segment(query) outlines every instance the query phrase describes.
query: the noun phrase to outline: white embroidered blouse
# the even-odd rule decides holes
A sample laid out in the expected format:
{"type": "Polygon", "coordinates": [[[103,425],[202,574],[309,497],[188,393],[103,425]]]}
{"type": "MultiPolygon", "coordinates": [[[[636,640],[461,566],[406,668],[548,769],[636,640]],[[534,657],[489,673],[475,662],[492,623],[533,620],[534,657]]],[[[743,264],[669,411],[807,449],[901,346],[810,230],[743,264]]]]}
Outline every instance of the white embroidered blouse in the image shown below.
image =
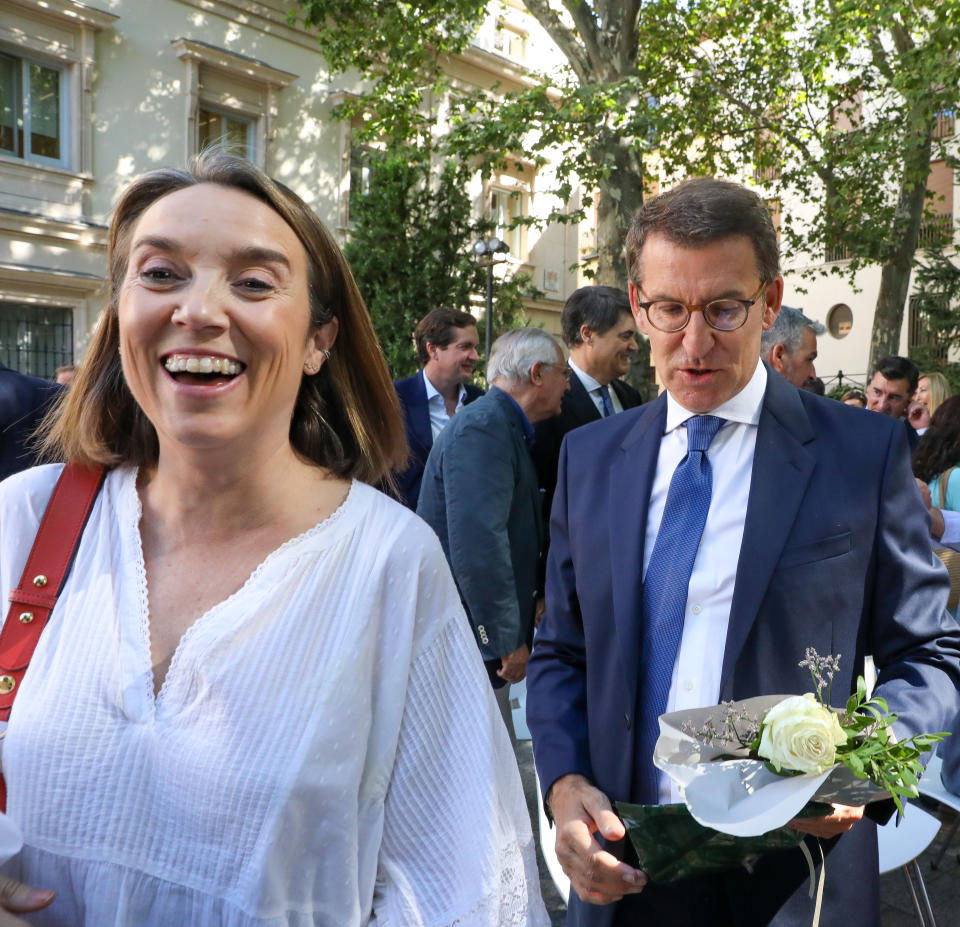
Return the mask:
{"type": "MultiPolygon", "coordinates": [[[[140,506],[132,468],[110,472],[85,530],[71,574],[24,679],[2,749],[9,813],[24,831],[25,849],[6,869],[29,884],[57,890],[55,903],[30,923],[95,927],[308,927],[548,924],[540,899],[530,825],[511,748],[439,544],[423,521],[373,489],[356,482],[334,515],[271,553],[236,593],[204,614],[182,638],[158,697],[154,698],[149,645],[147,584],[139,532],[140,506]]],[[[48,466],[17,474],[0,485],[0,589],[4,600],[16,584],[60,467],[48,466]]]]}

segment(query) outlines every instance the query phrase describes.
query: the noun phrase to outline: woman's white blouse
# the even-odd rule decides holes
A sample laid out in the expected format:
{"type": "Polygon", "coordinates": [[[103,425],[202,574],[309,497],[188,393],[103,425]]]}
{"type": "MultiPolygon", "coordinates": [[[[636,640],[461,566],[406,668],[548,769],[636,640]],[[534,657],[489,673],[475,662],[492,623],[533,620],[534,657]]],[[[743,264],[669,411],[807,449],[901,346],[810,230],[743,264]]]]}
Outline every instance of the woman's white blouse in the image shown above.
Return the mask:
{"type": "MultiPolygon", "coordinates": [[[[544,925],[530,825],[513,753],[438,541],[424,522],[375,490],[355,482],[337,513],[271,553],[236,593],[201,616],[182,638],[156,700],[149,651],[148,592],[139,529],[141,513],[134,469],[111,471],[84,532],[73,569],[24,679],[2,748],[9,814],[24,830],[25,848],[6,870],[33,885],[56,889],[56,902],[30,923],[96,927],[304,925],[544,925]]],[[[0,582],[4,602],[17,582],[60,467],[48,466],[17,474],[0,485],[0,582]]]]}

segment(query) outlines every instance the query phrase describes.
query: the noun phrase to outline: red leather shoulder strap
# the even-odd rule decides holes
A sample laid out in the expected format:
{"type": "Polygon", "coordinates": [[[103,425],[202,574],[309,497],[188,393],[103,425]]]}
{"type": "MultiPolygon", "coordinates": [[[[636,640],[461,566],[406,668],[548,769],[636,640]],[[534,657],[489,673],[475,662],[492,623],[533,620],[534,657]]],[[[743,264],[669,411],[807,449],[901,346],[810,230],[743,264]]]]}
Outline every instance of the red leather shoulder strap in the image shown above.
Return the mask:
{"type": "Polygon", "coordinates": [[[100,467],[91,469],[69,462],[64,468],[47,506],[18,586],[10,596],[11,605],[0,636],[0,721],[7,721],[24,674],[66,578],[83,529],[104,477],[104,469],[100,467]]]}

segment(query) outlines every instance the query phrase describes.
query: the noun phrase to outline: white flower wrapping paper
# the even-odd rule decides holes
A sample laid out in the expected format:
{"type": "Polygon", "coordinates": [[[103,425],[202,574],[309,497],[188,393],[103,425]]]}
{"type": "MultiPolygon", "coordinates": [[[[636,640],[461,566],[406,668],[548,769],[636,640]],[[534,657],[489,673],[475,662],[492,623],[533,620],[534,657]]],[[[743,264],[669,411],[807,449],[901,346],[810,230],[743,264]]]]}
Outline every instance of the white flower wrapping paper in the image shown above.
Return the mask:
{"type": "MultiPolygon", "coordinates": [[[[842,763],[821,774],[808,773],[784,777],[769,771],[762,761],[749,758],[717,761],[716,757],[726,754],[745,754],[744,749],[735,742],[718,746],[698,741],[680,729],[688,722],[700,730],[710,719],[720,726],[727,708],[719,706],[668,713],[660,716],[660,734],[653,757],[653,763],[677,784],[692,815],[700,824],[734,836],[757,836],[782,826],[792,819],[811,800],[857,806],[889,797],[889,793],[867,780],[856,779],[842,763]]],[[[793,695],[768,695],[737,701],[734,706],[761,718],[766,711],[793,695]]]]}

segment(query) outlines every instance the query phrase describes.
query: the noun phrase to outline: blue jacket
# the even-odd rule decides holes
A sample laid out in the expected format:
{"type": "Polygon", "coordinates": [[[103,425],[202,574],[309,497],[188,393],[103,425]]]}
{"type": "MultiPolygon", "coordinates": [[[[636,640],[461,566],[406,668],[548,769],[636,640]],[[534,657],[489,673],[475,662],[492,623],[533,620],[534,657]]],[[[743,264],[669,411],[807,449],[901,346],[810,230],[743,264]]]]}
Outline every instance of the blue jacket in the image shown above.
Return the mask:
{"type": "Polygon", "coordinates": [[[517,408],[507,393],[493,386],[488,393],[460,411],[439,436],[427,460],[417,511],[437,533],[474,629],[483,658],[488,661],[505,656],[530,640],[534,613],[537,569],[543,536],[542,509],[536,475],[517,408]]]}
{"type": "MultiPolygon", "coordinates": [[[[899,716],[898,735],[943,730],[960,707],[960,625],[945,612],[948,577],[931,553],[926,515],[911,474],[905,432],[900,423],[795,389],[780,377],[769,376],[759,424],[743,539],[722,660],[721,700],[810,690],[810,677],[798,664],[807,647],[843,656],[832,695],[842,705],[869,653],[880,671],[876,690],[899,716]]],[[[544,792],[565,773],[583,773],[613,800],[634,800],[638,768],[652,759],[637,754],[636,718],[643,687],[639,679],[645,523],[666,412],[666,396],[656,401],[571,432],[563,443],[551,522],[551,546],[547,569],[547,608],[528,667],[528,718],[537,769],[544,792]]],[[[799,850],[767,856],[752,877],[744,871],[722,877],[739,925],[809,926],[813,912],[799,850]]],[[[879,922],[877,849],[873,821],[864,820],[843,837],[825,843],[830,853],[822,924],[873,927],[879,922]]],[[[596,907],[571,898],[567,925],[610,926],[623,906],[637,922],[666,923],[652,907],[657,893],[639,893],[614,906],[596,907]]],[[[671,919],[675,927],[688,927],[688,919],[671,919]]]]}
{"type": "MultiPolygon", "coordinates": [[[[421,371],[411,377],[395,382],[394,386],[403,410],[404,422],[410,453],[407,467],[395,476],[400,501],[409,508],[416,509],[425,464],[433,443],[426,389],[421,371]]],[[[466,384],[465,406],[483,394],[483,390],[471,384],[466,384]]]]}
{"type": "Polygon", "coordinates": [[[52,401],[63,388],[58,384],[39,378],[22,374],[0,364],[0,480],[38,463],[29,445],[29,440],[52,401]]]}

